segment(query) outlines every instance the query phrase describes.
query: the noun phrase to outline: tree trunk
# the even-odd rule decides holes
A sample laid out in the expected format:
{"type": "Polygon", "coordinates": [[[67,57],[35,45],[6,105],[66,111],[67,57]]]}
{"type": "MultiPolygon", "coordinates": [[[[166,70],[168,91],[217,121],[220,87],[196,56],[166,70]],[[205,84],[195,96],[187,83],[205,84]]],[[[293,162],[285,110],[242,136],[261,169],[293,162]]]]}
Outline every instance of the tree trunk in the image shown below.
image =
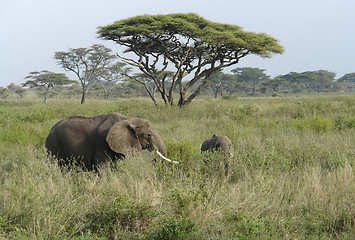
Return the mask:
{"type": "Polygon", "coordinates": [[[194,98],[198,96],[200,93],[205,87],[207,85],[208,79],[206,79],[187,99],[186,97],[188,93],[187,89],[183,90],[185,91],[180,93],[180,98],[178,104],[179,107],[185,106],[190,104],[194,98]]]}
{"type": "Polygon", "coordinates": [[[103,87],[104,95],[104,99],[107,100],[108,100],[109,95],[108,91],[104,88],[103,87]]]}
{"type": "Polygon", "coordinates": [[[49,87],[47,87],[46,90],[44,98],[44,103],[48,102],[47,101],[47,97],[49,93],[49,87]]]}
{"type": "Polygon", "coordinates": [[[81,104],[84,104],[86,99],[86,95],[88,92],[88,86],[84,89],[83,90],[82,95],[81,104]]]}
{"type": "Polygon", "coordinates": [[[180,97],[178,102],[178,106],[181,107],[185,105],[185,100],[187,92],[180,92],[180,97]]]}
{"type": "Polygon", "coordinates": [[[153,102],[156,107],[158,106],[158,105],[155,99],[154,95],[149,89],[146,83],[143,83],[144,86],[149,95],[153,102]]]}
{"type": "Polygon", "coordinates": [[[196,89],[194,93],[193,93],[184,101],[184,105],[187,105],[191,103],[194,98],[198,96],[203,89],[204,89],[208,82],[208,79],[210,79],[206,77],[203,83],[196,89]]]}
{"type": "Polygon", "coordinates": [[[82,96],[81,103],[82,104],[86,103],[85,102],[87,93],[88,93],[90,82],[85,86],[83,86],[82,96]]]}
{"type": "Polygon", "coordinates": [[[82,94],[81,104],[84,104],[85,103],[85,99],[86,95],[85,91],[83,91],[82,94]]]}

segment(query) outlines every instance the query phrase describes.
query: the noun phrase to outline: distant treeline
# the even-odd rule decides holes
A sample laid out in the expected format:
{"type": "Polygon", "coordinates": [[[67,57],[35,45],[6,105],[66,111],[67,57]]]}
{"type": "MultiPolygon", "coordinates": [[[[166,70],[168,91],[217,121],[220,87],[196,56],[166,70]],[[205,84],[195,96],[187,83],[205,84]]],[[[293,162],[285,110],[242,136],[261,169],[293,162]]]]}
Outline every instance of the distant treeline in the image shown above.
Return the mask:
{"type": "MultiPolygon", "coordinates": [[[[355,73],[349,73],[337,79],[335,77],[335,73],[324,70],[310,71],[300,73],[296,72],[291,72],[285,75],[277,76],[273,78],[265,74],[265,69],[246,67],[233,69],[230,73],[219,72],[212,74],[208,83],[200,95],[212,95],[215,97],[229,95],[237,95],[241,96],[246,95],[251,96],[268,95],[277,96],[280,94],[314,93],[327,92],[351,92],[355,90],[355,73]]],[[[145,86],[127,78],[116,82],[114,84],[103,81],[97,81],[92,84],[88,92],[88,96],[95,98],[117,98],[140,97],[147,97],[148,95],[145,86]],[[111,84],[108,89],[107,84],[111,84]],[[111,90],[108,93],[107,89],[111,90]]],[[[13,83],[6,87],[0,87],[0,98],[6,98],[12,96],[17,96],[21,98],[32,91],[40,97],[44,97],[47,93],[48,97],[67,98],[80,97],[82,93],[82,87],[78,81],[73,81],[69,84],[65,85],[57,85],[48,93],[45,87],[41,85],[31,87],[31,89],[25,88],[26,84],[16,85],[13,83]]],[[[153,94],[157,94],[154,82],[150,83],[153,94]]],[[[169,81],[165,82],[168,86],[169,81]]]]}

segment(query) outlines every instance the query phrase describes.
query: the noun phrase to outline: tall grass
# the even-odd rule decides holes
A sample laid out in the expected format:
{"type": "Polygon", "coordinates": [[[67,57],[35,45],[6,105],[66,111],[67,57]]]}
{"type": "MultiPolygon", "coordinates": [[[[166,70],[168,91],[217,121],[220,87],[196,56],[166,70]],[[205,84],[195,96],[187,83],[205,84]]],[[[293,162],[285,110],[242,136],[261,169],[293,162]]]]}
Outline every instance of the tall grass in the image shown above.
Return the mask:
{"type": "Polygon", "coordinates": [[[355,237],[355,179],[354,174],[355,158],[355,97],[332,96],[319,98],[252,98],[217,100],[213,99],[200,99],[185,108],[156,108],[149,100],[141,99],[106,101],[89,101],[83,105],[73,103],[68,100],[52,101],[49,105],[27,102],[0,103],[0,238],[5,239],[253,239],[351,239],[355,237]],[[68,169],[63,172],[46,157],[44,146],[45,139],[51,127],[59,120],[72,115],[92,116],[114,112],[120,112],[129,116],[150,119],[167,146],[169,158],[180,161],[181,165],[171,165],[161,161],[151,162],[156,156],[149,152],[133,152],[126,159],[111,166],[103,166],[98,173],[84,172],[68,169]],[[226,167],[224,156],[218,153],[201,155],[199,149],[202,141],[214,134],[224,134],[233,140],[235,154],[226,167]]]}

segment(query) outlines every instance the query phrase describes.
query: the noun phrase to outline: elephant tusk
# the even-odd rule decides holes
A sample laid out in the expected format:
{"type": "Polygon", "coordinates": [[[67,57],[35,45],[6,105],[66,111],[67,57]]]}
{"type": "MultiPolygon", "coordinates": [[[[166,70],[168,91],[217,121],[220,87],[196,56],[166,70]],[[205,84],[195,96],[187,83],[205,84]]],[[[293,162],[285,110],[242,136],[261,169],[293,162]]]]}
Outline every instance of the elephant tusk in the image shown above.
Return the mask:
{"type": "Polygon", "coordinates": [[[162,154],[157,150],[156,149],[157,154],[163,159],[167,161],[175,164],[179,164],[179,162],[175,161],[173,161],[169,159],[162,154]]]}
{"type": "Polygon", "coordinates": [[[232,157],[235,156],[231,153],[228,154],[232,157]]]}

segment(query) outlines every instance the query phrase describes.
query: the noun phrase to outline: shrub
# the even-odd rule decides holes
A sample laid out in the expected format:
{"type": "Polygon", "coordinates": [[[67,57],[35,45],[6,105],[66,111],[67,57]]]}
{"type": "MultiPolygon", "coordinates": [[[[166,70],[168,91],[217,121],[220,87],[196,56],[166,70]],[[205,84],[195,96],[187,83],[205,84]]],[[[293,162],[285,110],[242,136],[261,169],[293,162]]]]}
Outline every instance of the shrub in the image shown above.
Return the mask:
{"type": "Polygon", "coordinates": [[[156,227],[149,234],[148,239],[161,240],[179,240],[198,239],[194,235],[194,227],[195,223],[189,219],[185,217],[179,215],[177,216],[172,216],[161,220],[156,227]]]}
{"type": "Polygon", "coordinates": [[[87,226],[84,232],[88,231],[98,236],[104,236],[108,238],[112,238],[116,239],[118,235],[121,238],[125,236],[127,237],[136,235],[143,232],[148,227],[151,220],[154,214],[149,205],[143,204],[138,205],[133,201],[119,196],[111,202],[106,202],[102,205],[95,209],[89,212],[86,216],[87,226]]]}
{"type": "Polygon", "coordinates": [[[232,110],[227,111],[227,115],[234,121],[239,122],[243,121],[247,119],[255,113],[258,112],[258,108],[254,107],[250,105],[246,105],[241,107],[230,109],[232,110]]]}
{"type": "Polygon", "coordinates": [[[314,131],[318,133],[323,132],[327,132],[331,131],[334,127],[334,125],[333,121],[329,119],[324,117],[314,116],[315,117],[306,118],[301,120],[297,120],[293,122],[293,125],[299,130],[309,130],[314,131]]]}

